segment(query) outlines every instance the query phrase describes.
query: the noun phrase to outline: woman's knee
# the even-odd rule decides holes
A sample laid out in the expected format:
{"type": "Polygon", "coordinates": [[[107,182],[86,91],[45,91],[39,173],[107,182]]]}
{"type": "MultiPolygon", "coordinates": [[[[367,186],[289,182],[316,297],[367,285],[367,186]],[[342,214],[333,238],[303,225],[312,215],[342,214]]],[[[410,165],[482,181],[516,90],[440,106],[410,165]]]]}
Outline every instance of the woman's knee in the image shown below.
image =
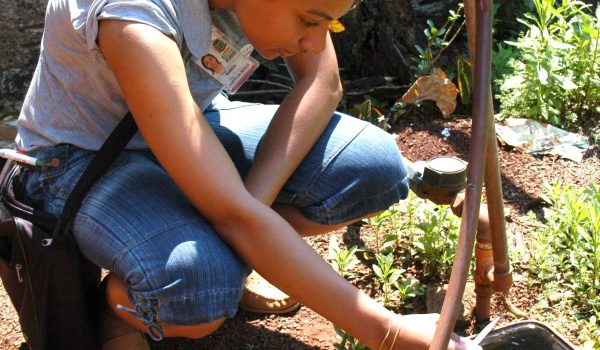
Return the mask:
{"type": "Polygon", "coordinates": [[[322,172],[315,186],[315,192],[319,193],[321,201],[315,205],[301,209],[304,214],[320,223],[333,224],[367,216],[373,213],[386,209],[394,203],[408,196],[408,176],[405,162],[391,135],[374,126],[367,126],[342,150],[336,156],[322,172]]]}
{"type": "Polygon", "coordinates": [[[382,189],[398,186],[407,185],[407,171],[405,161],[402,156],[399,149],[391,135],[381,129],[371,125],[363,130],[340,154],[338,157],[344,162],[354,161],[361,169],[361,181],[367,186],[382,189]]]}
{"type": "Polygon", "coordinates": [[[130,301],[131,308],[123,305],[122,309],[141,322],[154,339],[175,334],[190,334],[189,330],[198,331],[197,324],[208,331],[198,334],[204,334],[219,327],[223,319],[233,317],[237,311],[237,304],[241,297],[245,278],[250,270],[233,251],[212,232],[199,229],[198,224],[186,225],[178,225],[165,234],[156,235],[142,244],[132,248],[116,264],[115,275],[119,276],[127,286],[122,294],[126,296],[126,301],[121,297],[120,302],[130,301]]]}

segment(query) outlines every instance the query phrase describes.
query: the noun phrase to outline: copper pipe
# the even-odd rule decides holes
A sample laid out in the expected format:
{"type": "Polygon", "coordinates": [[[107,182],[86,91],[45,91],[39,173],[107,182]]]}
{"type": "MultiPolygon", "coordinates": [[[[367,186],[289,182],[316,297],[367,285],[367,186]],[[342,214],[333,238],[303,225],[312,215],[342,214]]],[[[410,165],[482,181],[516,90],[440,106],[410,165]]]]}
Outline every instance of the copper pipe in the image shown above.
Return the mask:
{"type": "MultiPolygon", "coordinates": [[[[479,215],[476,238],[475,251],[476,262],[475,265],[474,277],[476,298],[475,311],[475,316],[477,320],[486,320],[490,318],[490,312],[491,298],[494,292],[493,283],[493,273],[494,267],[492,245],[492,236],[487,206],[481,204],[479,215]]],[[[464,193],[460,192],[455,197],[451,207],[455,215],[461,217],[463,212],[464,197],[464,193]]]]}
{"type": "MultiPolygon", "coordinates": [[[[479,213],[480,217],[480,224],[477,231],[475,251],[476,263],[474,274],[476,300],[475,309],[475,314],[476,320],[482,320],[489,319],[491,310],[491,298],[493,294],[492,281],[493,275],[489,272],[493,272],[493,248],[491,242],[491,236],[489,222],[489,217],[485,208],[481,208],[479,213]],[[485,219],[485,228],[482,227],[481,221],[485,219]]],[[[476,41],[477,33],[476,29],[477,17],[475,0],[466,0],[464,5],[465,11],[465,18],[467,22],[467,35],[469,47],[470,57],[474,58],[476,54],[476,41]]],[[[493,158],[490,158],[490,154],[486,152],[486,159],[485,174],[487,175],[489,166],[493,158]]],[[[491,120],[492,116],[490,115],[494,105],[489,105],[487,119],[491,120]]],[[[490,137],[495,141],[495,135],[490,135],[488,129],[488,145],[490,137]]],[[[489,91],[489,101],[492,101],[491,90],[491,85],[489,91]]],[[[472,68],[472,76],[475,75],[473,63],[472,68]]],[[[487,123],[493,127],[493,123],[487,123]]]]}
{"type": "MultiPolygon", "coordinates": [[[[491,232],[494,266],[494,289],[498,292],[508,292],[512,284],[512,270],[509,259],[508,252],[505,220],[504,215],[503,197],[499,167],[494,125],[492,124],[488,131],[491,136],[488,137],[487,154],[487,159],[485,171],[486,193],[488,205],[488,212],[490,225],[493,229],[491,232]]],[[[493,103],[490,98],[490,105],[493,103]]]]}
{"type": "MultiPolygon", "coordinates": [[[[494,123],[490,122],[488,125],[488,140],[486,150],[485,185],[488,207],[488,212],[490,224],[492,228],[492,245],[494,261],[494,290],[498,292],[508,292],[512,284],[512,271],[509,260],[507,244],[506,229],[504,214],[503,197],[499,165],[494,123]]],[[[469,44],[469,48],[472,58],[476,54],[475,43],[477,34],[476,27],[476,23],[477,19],[476,12],[475,0],[465,0],[465,14],[467,22],[467,27],[469,44]]],[[[488,119],[493,122],[493,101],[490,84],[489,88],[488,107],[489,114],[488,119]]],[[[483,319],[477,317],[478,321],[483,319]]]]}
{"type": "Polygon", "coordinates": [[[491,40],[492,0],[476,0],[476,24],[477,28],[476,43],[476,53],[474,61],[474,70],[473,120],[467,182],[465,194],[465,212],[462,217],[456,255],[449,283],[449,287],[443,304],[439,322],[431,345],[429,350],[442,350],[447,348],[456,320],[457,315],[464,291],[475,240],[475,236],[479,215],[486,156],[486,152],[480,152],[488,143],[487,139],[488,135],[489,96],[491,80],[491,40]]]}
{"type": "MultiPolygon", "coordinates": [[[[495,292],[508,292],[512,284],[512,270],[510,266],[506,237],[506,227],[504,217],[503,197],[494,124],[491,121],[488,126],[488,141],[486,149],[485,184],[488,207],[488,212],[490,225],[493,229],[491,235],[494,264],[494,269],[490,278],[493,283],[495,292]]],[[[467,21],[467,26],[470,52],[472,58],[475,54],[475,42],[477,33],[476,28],[475,0],[465,0],[465,13],[467,21]]],[[[490,85],[489,89],[488,106],[489,113],[488,119],[493,122],[493,102],[490,85]]],[[[482,315],[489,315],[489,311],[481,310],[478,304],[476,308],[476,316],[477,320],[487,319],[482,315]]]]}
{"type": "Polygon", "coordinates": [[[477,30],[476,24],[477,20],[476,15],[476,0],[464,0],[464,7],[467,32],[467,37],[469,49],[470,56],[473,61],[472,69],[471,71],[474,77],[474,59],[476,51],[476,28],[477,30]]]}

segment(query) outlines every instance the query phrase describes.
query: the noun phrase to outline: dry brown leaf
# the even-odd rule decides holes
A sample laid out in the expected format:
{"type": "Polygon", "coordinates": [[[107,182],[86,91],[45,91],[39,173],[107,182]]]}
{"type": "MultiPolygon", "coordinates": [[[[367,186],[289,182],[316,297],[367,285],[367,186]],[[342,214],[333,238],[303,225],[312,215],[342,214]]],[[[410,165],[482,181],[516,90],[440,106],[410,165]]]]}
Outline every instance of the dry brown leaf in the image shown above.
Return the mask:
{"type": "Polygon", "coordinates": [[[458,89],[456,87],[446,76],[445,72],[437,67],[432,75],[420,77],[406,93],[402,96],[401,101],[407,103],[416,103],[425,100],[431,100],[435,101],[437,106],[441,111],[445,118],[449,118],[451,114],[456,108],[458,89]]]}

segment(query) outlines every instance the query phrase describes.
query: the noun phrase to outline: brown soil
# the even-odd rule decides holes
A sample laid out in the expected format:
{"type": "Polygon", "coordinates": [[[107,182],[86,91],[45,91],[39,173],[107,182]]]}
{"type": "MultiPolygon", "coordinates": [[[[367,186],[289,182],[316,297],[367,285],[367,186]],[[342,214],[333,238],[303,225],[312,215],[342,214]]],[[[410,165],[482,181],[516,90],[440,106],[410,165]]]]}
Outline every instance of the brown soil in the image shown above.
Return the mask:
{"type": "MultiPolygon", "coordinates": [[[[334,349],[333,344],[339,341],[332,324],[307,308],[302,306],[298,311],[282,316],[260,316],[241,311],[214,334],[202,340],[168,339],[151,345],[152,349],[321,349],[334,349]]],[[[564,183],[572,183],[578,186],[587,186],[592,183],[600,183],[600,152],[596,146],[586,152],[583,162],[579,164],[553,156],[535,156],[515,152],[507,147],[500,147],[499,155],[505,201],[505,206],[510,210],[507,218],[510,244],[521,250],[525,249],[527,234],[532,228],[523,218],[528,210],[538,210],[540,205],[539,197],[543,182],[559,179],[564,183]]],[[[468,159],[471,120],[467,118],[448,120],[427,117],[419,120],[401,120],[392,131],[398,135],[397,142],[404,155],[412,161],[425,160],[435,156],[448,155],[468,159]],[[450,136],[444,140],[441,133],[444,128],[449,128],[450,136]]],[[[23,339],[20,333],[16,315],[4,290],[0,287],[0,349],[16,349],[23,339]]],[[[515,286],[511,289],[510,300],[516,307],[529,311],[539,291],[526,282],[526,259],[514,262],[515,270],[515,286]]],[[[361,243],[370,230],[366,225],[354,225],[336,232],[339,241],[349,246],[361,243]]],[[[373,294],[372,284],[373,280],[369,265],[363,264],[360,271],[366,271],[367,275],[353,281],[369,294],[373,294]]],[[[494,298],[492,314],[501,316],[503,325],[515,319],[504,308],[499,298],[494,298]]],[[[326,256],[329,238],[325,235],[307,240],[322,256],[326,256]]],[[[397,310],[403,312],[425,312],[425,303],[422,297],[416,300],[413,310],[397,310]]],[[[470,327],[458,331],[469,334],[475,327],[470,327]]],[[[573,334],[565,334],[573,340],[573,334]]],[[[530,318],[535,318],[535,314],[530,314],[530,318]]]]}

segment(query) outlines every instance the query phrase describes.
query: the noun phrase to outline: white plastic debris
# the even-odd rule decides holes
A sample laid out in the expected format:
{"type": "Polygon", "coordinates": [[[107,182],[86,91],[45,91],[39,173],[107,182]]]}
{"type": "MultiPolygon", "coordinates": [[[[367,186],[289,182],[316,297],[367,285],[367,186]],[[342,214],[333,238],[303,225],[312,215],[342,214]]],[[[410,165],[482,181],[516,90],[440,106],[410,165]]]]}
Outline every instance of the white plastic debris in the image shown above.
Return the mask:
{"type": "Polygon", "coordinates": [[[535,154],[554,154],[574,161],[578,163],[582,161],[583,156],[585,152],[589,147],[589,143],[580,135],[566,131],[548,124],[543,124],[534,120],[518,118],[504,120],[504,125],[496,124],[495,128],[498,139],[503,143],[514,147],[524,152],[535,154]]]}
{"type": "Polygon", "coordinates": [[[446,139],[451,136],[450,129],[448,128],[444,128],[441,133],[442,136],[446,139]]]}

